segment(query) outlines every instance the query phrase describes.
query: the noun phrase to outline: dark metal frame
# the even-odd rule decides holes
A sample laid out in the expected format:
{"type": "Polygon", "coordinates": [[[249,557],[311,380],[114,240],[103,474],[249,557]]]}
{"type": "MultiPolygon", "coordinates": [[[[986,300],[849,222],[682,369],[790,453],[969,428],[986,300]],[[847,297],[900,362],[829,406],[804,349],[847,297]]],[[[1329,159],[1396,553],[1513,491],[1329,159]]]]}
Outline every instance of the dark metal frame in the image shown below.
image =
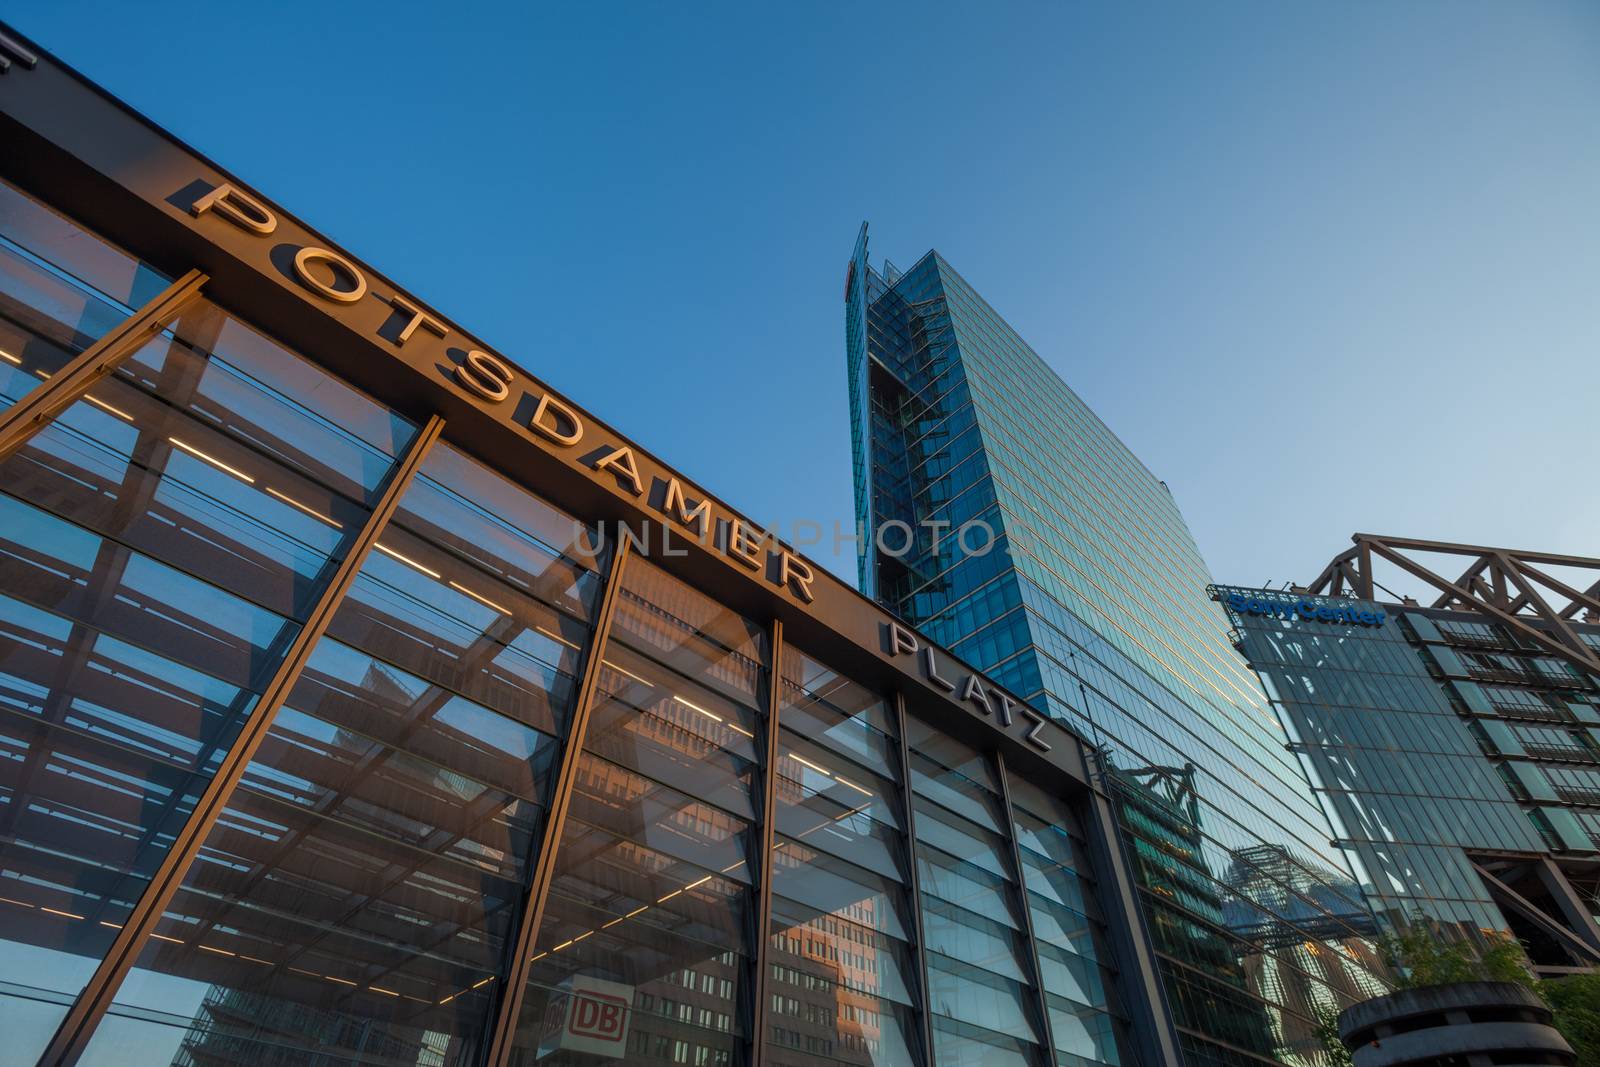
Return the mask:
{"type": "Polygon", "coordinates": [[[385,487],[368,518],[333,571],[299,633],[291,643],[238,735],[96,970],[63,1019],[38,1063],[52,1067],[70,1067],[78,1061],[128,973],[132,970],[207,837],[300,676],[305,665],[433,444],[442,432],[444,420],[436,415],[421,428],[404,456],[392,469],[385,487]]]}
{"type": "Polygon", "coordinates": [[[0,461],[22,448],[29,438],[87,393],[88,389],[122,363],[153,336],[176,319],[183,309],[199,296],[208,276],[192,268],[128,318],[117,324],[15,404],[0,413],[0,461]]]}
{"type": "Polygon", "coordinates": [[[934,1047],[925,938],[920,872],[916,851],[916,817],[910,752],[907,734],[907,716],[904,696],[897,692],[892,696],[898,740],[902,785],[904,831],[910,882],[908,889],[915,920],[914,970],[918,985],[920,1027],[924,1050],[924,1062],[931,1065],[934,1061],[934,1047]]]}
{"type": "Polygon", "coordinates": [[[782,694],[783,623],[775,619],[771,625],[769,648],[771,667],[769,673],[766,754],[758,892],[753,960],[755,972],[750,986],[753,996],[751,1052],[750,1061],[753,1067],[760,1067],[764,1063],[769,1012],[770,947],[771,941],[772,889],[776,827],[776,802],[779,750],[779,712],[782,694]]]}
{"type": "Polygon", "coordinates": [[[1531,644],[1592,674],[1600,676],[1600,651],[1581,640],[1571,626],[1580,611],[1600,616],[1600,559],[1587,557],[1355,533],[1353,547],[1335,557],[1302,591],[1310,595],[1350,596],[1373,601],[1382,587],[1374,577],[1374,560],[1381,559],[1431,586],[1441,595],[1430,605],[1434,609],[1463,609],[1488,615],[1531,644]],[[1461,557],[1471,561],[1459,578],[1450,581],[1408,554],[1416,552],[1461,557]],[[1549,574],[1541,566],[1571,567],[1596,572],[1596,581],[1583,591],[1549,574]],[[1567,599],[1560,609],[1552,605],[1548,593],[1567,599]]]}
{"type": "Polygon", "coordinates": [[[1008,841],[1024,935],[1027,939],[1027,960],[1030,980],[1036,995],[1036,1005],[1047,1053],[1053,1057],[1056,1049],[1049,1009],[1048,995],[1043,982],[1042,966],[1038,957],[1037,943],[1017,828],[1008,774],[1003,754],[997,751],[992,756],[994,770],[1000,787],[1000,796],[1004,812],[1006,835],[1008,841]]]}

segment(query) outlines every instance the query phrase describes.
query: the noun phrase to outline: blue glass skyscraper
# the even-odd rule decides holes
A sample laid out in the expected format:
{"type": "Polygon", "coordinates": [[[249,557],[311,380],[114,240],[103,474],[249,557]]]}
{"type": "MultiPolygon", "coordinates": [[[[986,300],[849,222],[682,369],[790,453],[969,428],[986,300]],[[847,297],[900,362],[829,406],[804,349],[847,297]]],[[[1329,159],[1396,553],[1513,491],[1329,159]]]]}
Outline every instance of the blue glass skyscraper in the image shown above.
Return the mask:
{"type": "Polygon", "coordinates": [[[1370,941],[1374,923],[1277,718],[1207,599],[1210,575],[1170,491],[936,251],[905,271],[870,266],[864,225],[845,277],[846,330],[861,587],[888,608],[1102,747],[1103,784],[1115,797],[1126,850],[1140,884],[1145,927],[1161,962],[1168,1005],[1190,1064],[1321,1063],[1323,1053],[1314,1033],[1318,1016],[1383,988],[1370,941]]]}

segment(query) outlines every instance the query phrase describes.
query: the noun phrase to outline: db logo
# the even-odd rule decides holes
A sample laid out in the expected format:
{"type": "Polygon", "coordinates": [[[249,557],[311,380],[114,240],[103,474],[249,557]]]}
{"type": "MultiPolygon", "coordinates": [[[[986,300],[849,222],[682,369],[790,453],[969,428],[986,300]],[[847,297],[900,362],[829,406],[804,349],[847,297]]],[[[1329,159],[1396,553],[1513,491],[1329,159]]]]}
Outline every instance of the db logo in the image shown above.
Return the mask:
{"type": "Polygon", "coordinates": [[[585,990],[574,993],[568,1019],[567,1030],[571,1035],[613,1041],[619,1040],[625,1031],[629,1002],[620,997],[585,990]]]}
{"type": "Polygon", "coordinates": [[[542,1036],[535,1059],[541,1059],[559,1052],[576,1052],[616,1058],[624,1055],[627,1039],[634,993],[632,986],[591,976],[574,975],[554,988],[547,1007],[542,1036]]]}

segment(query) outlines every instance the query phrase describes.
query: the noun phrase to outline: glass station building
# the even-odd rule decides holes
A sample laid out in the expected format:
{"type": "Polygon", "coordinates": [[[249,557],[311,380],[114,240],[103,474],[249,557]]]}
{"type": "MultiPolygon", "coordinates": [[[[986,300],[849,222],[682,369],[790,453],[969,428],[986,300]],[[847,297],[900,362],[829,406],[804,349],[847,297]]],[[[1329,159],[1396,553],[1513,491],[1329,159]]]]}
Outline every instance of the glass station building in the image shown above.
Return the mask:
{"type": "Polygon", "coordinates": [[[847,268],[845,331],[857,514],[862,528],[882,534],[861,540],[860,584],[872,597],[1094,744],[1097,782],[1113,798],[1161,978],[1159,993],[1173,1042],[1162,1055],[1199,1067],[1322,1062],[1318,1018],[1385,989],[1371,941],[1376,922],[1288,743],[1290,736],[1237,653],[1205,592],[1211,577],[1170,491],[940,254],[930,251],[907,270],[870,264],[864,225],[847,268]]]}
{"type": "MultiPolygon", "coordinates": [[[[424,304],[8,30],[0,29],[0,746],[0,1056],[7,1065],[670,1065],[1161,1065],[1173,1040],[1137,895],[1132,868],[1079,734],[1054,718],[1056,694],[1009,691],[792,551],[424,304]]],[[[1263,836],[1209,811],[1227,786],[1204,779],[1205,819],[1146,800],[1160,856],[1141,846],[1136,864],[1171,872],[1169,895],[1211,919],[1162,941],[1199,976],[1271,969],[1277,988],[1300,989],[1306,948],[1263,947],[1248,965],[1222,951],[1239,924],[1277,923],[1267,909],[1324,911],[1323,898],[1297,890],[1309,829],[1263,836]]]]}

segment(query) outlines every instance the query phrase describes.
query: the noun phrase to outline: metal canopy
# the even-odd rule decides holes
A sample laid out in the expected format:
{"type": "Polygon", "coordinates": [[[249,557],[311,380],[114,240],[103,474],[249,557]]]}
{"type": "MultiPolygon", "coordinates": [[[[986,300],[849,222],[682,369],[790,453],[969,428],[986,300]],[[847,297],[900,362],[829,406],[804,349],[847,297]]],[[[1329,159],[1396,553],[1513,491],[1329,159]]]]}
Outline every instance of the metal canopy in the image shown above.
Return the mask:
{"type": "Polygon", "coordinates": [[[1439,593],[1430,608],[1470,611],[1491,617],[1533,645],[1591,674],[1600,675],[1600,649],[1584,641],[1573,628],[1574,621],[1600,622],[1600,558],[1596,558],[1356,533],[1353,547],[1335,557],[1303,591],[1309,594],[1376,599],[1375,589],[1387,592],[1375,578],[1374,567],[1381,560],[1422,581],[1439,593]],[[1451,581],[1416,558],[1418,554],[1468,559],[1464,572],[1451,581]],[[1575,585],[1548,572],[1551,566],[1583,571],[1587,580],[1575,585]]]}

